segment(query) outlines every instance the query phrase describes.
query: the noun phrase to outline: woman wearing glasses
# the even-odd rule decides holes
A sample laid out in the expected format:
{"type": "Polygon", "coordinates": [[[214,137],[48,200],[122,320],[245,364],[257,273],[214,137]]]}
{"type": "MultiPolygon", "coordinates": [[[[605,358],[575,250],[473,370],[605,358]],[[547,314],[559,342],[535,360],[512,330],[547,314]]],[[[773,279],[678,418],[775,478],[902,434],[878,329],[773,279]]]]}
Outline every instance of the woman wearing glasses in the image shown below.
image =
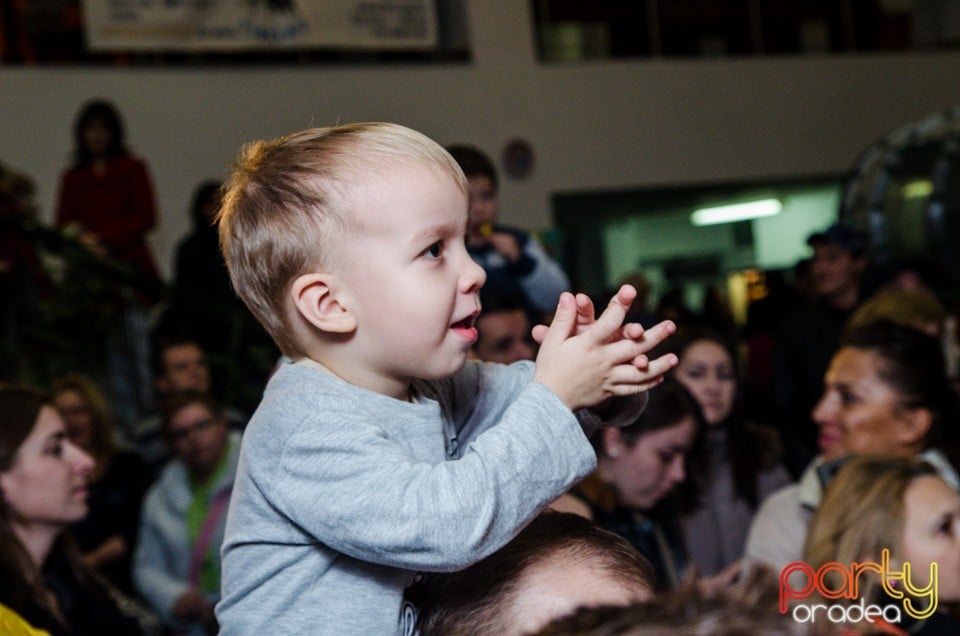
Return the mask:
{"type": "Polygon", "coordinates": [[[220,546],[239,453],[239,434],[230,432],[220,406],[208,396],[191,392],[172,396],[164,412],[163,433],[174,455],[145,497],[133,571],[135,585],[169,627],[181,633],[196,634],[214,634],[217,630],[213,608],[219,598],[220,582],[220,546]]]}

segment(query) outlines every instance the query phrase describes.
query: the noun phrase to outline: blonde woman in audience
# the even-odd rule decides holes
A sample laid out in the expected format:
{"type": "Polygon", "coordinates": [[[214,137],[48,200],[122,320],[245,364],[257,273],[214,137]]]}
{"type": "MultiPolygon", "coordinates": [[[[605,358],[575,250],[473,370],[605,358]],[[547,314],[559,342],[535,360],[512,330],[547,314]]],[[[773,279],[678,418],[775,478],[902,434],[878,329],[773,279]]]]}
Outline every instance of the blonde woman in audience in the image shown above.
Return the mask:
{"type": "Polygon", "coordinates": [[[146,463],[136,453],[119,448],[116,442],[112,417],[105,397],[88,377],[78,374],[70,374],[54,381],[52,385],[53,403],[64,422],[69,439],[94,459],[94,468],[89,477],[88,488],[88,513],[85,518],[71,526],[71,533],[82,553],[84,562],[104,576],[115,586],[127,593],[133,593],[130,570],[142,499],[152,480],[152,475],[146,463]]]}
{"type": "MultiPolygon", "coordinates": [[[[931,464],[911,458],[860,456],[845,464],[830,483],[822,502],[811,522],[803,559],[814,571],[827,563],[883,563],[883,552],[888,551],[890,572],[906,572],[904,564],[909,564],[909,582],[893,581],[890,590],[906,597],[900,600],[884,589],[880,575],[869,571],[859,576],[858,598],[883,608],[892,604],[897,610],[884,611],[885,618],[901,615],[896,627],[914,636],[960,634],[960,623],[948,608],[960,602],[960,493],[943,479],[931,464]],[[904,605],[905,600],[911,600],[910,612],[904,605]],[[937,564],[934,573],[931,564],[937,564]]],[[[845,584],[839,571],[824,576],[828,589],[843,589],[845,584]]],[[[830,605],[855,603],[858,599],[827,599],[815,597],[807,602],[830,605]]],[[[878,629],[879,625],[857,620],[848,627],[865,631],[878,629]]]]}
{"type": "Polygon", "coordinates": [[[935,337],[940,336],[947,313],[943,306],[933,293],[922,287],[906,289],[899,287],[888,287],[879,291],[862,304],[851,316],[846,327],[847,332],[880,320],[887,320],[917,329],[935,337]]]}

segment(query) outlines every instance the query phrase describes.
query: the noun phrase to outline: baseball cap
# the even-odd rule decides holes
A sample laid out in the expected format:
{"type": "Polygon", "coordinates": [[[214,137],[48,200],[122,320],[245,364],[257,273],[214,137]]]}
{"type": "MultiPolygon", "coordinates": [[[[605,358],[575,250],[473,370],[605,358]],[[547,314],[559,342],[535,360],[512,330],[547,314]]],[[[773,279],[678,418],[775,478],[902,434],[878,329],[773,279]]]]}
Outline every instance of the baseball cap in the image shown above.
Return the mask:
{"type": "Polygon", "coordinates": [[[819,245],[835,245],[845,249],[854,254],[859,254],[863,252],[866,246],[865,238],[862,233],[848,226],[839,223],[835,223],[822,231],[811,234],[807,240],[807,244],[812,247],[819,245]]]}

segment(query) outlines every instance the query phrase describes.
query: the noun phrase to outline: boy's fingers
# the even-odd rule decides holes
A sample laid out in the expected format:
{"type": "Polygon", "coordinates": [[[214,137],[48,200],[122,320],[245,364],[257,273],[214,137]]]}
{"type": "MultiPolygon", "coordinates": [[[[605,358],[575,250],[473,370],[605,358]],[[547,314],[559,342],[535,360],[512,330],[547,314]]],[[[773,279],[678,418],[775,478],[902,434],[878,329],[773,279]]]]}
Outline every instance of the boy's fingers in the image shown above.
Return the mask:
{"type": "Polygon", "coordinates": [[[569,337],[576,321],[576,315],[575,300],[572,294],[565,292],[561,294],[556,312],[553,320],[543,337],[542,344],[547,345],[551,343],[561,343],[569,337]]]}
{"type": "Polygon", "coordinates": [[[632,285],[624,284],[619,289],[615,297],[622,305],[629,307],[636,298],[637,296],[637,291],[632,285]]]}
{"type": "Polygon", "coordinates": [[[671,320],[666,320],[642,332],[639,337],[633,337],[632,333],[624,332],[640,345],[643,351],[648,351],[659,345],[671,335],[676,332],[676,326],[671,320]]]}
{"type": "Polygon", "coordinates": [[[592,323],[595,319],[595,309],[592,300],[586,294],[578,293],[576,297],[578,320],[581,324],[587,324],[592,323]]]}
{"type": "Polygon", "coordinates": [[[669,353],[652,360],[648,361],[645,365],[635,366],[640,372],[649,377],[654,376],[661,376],[667,372],[678,364],[678,358],[674,353],[669,353]]]}
{"type": "Polygon", "coordinates": [[[637,385],[647,387],[654,386],[660,383],[663,374],[650,374],[647,370],[638,368],[631,364],[620,364],[613,368],[609,378],[612,383],[616,385],[637,385]]]}
{"type": "Polygon", "coordinates": [[[537,344],[542,344],[543,341],[549,329],[548,325],[538,324],[532,328],[531,335],[534,340],[537,344]]]}
{"type": "Polygon", "coordinates": [[[630,286],[624,286],[610,302],[607,307],[597,320],[588,330],[585,334],[590,334],[594,341],[599,344],[607,341],[617,333],[621,326],[629,308],[629,302],[632,302],[632,297],[625,306],[623,303],[624,293],[624,289],[630,286]]]}

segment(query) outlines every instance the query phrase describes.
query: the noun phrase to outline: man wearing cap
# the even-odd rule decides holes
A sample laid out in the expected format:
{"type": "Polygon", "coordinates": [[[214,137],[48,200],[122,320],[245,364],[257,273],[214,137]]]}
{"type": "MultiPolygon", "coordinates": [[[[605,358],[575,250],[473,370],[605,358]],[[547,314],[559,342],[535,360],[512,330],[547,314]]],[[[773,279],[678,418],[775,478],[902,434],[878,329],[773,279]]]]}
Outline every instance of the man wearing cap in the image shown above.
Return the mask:
{"type": "Polygon", "coordinates": [[[786,320],[779,335],[775,353],[774,381],[776,417],[784,443],[784,461],[794,476],[798,476],[817,452],[817,428],[811,418],[811,412],[823,392],[823,378],[848,318],[863,299],[861,280],[867,265],[866,244],[863,236],[851,227],[835,223],[823,231],[812,234],[806,242],[813,248],[811,271],[816,298],[812,304],[786,320]]]}

